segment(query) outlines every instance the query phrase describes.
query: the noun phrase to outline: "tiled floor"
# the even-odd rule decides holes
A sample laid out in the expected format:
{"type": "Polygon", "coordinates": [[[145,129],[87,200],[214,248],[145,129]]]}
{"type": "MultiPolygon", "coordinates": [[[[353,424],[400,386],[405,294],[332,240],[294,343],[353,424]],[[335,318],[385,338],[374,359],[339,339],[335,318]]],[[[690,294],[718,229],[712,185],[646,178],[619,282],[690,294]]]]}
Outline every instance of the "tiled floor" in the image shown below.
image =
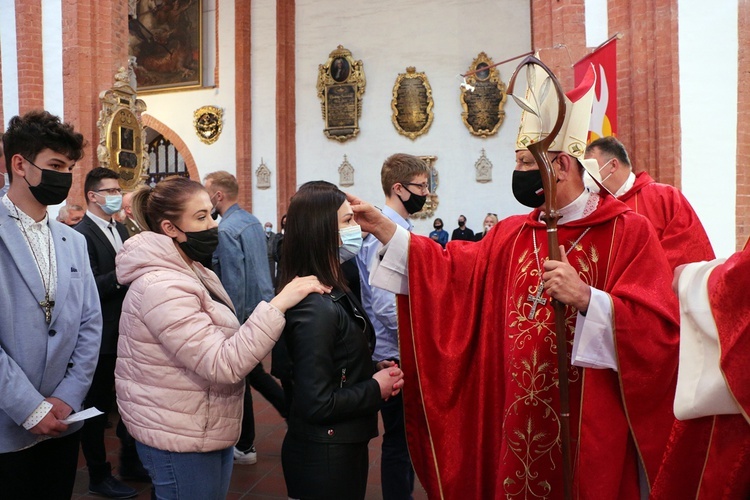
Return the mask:
{"type": "MultiPolygon", "coordinates": [[[[234,467],[228,499],[287,499],[281,463],[281,444],[286,431],[286,424],[271,405],[254,390],[253,396],[256,424],[256,448],[258,452],[258,462],[254,465],[234,467]]],[[[370,468],[366,499],[373,500],[382,498],[380,483],[380,457],[381,437],[370,441],[370,468]]],[[[78,500],[102,498],[88,494],[88,475],[82,453],[79,457],[79,464],[73,498],[78,500]]],[[[114,434],[114,426],[107,430],[105,440],[109,458],[116,475],[119,462],[119,441],[114,434]]],[[[139,491],[138,499],[150,499],[150,484],[126,482],[139,491]]],[[[426,499],[427,495],[418,483],[415,487],[414,499],[426,499]]],[[[109,417],[116,425],[117,414],[109,417]]]]}

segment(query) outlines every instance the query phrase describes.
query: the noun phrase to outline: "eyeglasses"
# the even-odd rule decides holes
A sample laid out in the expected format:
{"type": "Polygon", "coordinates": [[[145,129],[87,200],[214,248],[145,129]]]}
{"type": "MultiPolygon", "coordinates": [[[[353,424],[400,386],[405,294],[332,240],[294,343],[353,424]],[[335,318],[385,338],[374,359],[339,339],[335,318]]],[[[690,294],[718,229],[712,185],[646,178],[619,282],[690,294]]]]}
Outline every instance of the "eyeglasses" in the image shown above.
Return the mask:
{"type": "Polygon", "coordinates": [[[498,217],[496,213],[487,213],[487,216],[491,216],[498,217]]]}
{"type": "Polygon", "coordinates": [[[107,189],[102,189],[94,190],[95,193],[105,192],[110,195],[115,195],[122,194],[122,189],[120,188],[111,188],[107,189]]]}
{"type": "Polygon", "coordinates": [[[429,184],[425,182],[426,183],[413,183],[401,182],[402,185],[407,186],[414,186],[419,188],[423,191],[428,191],[429,189],[429,184]]]}

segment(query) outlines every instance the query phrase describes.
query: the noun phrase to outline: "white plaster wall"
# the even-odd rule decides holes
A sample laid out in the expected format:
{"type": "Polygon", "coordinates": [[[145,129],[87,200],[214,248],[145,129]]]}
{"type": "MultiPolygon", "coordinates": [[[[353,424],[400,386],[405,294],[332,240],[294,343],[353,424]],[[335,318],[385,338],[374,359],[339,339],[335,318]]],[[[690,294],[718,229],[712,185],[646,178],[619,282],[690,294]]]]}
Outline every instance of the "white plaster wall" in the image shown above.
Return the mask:
{"type": "MultiPolygon", "coordinates": [[[[219,170],[226,170],[232,173],[236,173],[236,144],[235,85],[234,0],[217,0],[219,8],[219,87],[139,96],[146,102],[147,108],[146,114],[151,115],[169,127],[180,136],[195,160],[201,181],[208,173],[219,170]],[[200,141],[193,126],[194,111],[204,105],[213,105],[224,109],[224,122],[222,134],[215,143],[208,145],[200,141]]],[[[203,6],[204,13],[203,18],[204,25],[215,23],[216,7],[214,1],[204,1],[203,6]]],[[[207,51],[214,51],[214,38],[207,38],[204,30],[204,44],[207,51]]],[[[208,33],[214,33],[212,28],[208,33]]]]}
{"type": "Polygon", "coordinates": [[[682,0],[678,3],[679,21],[680,96],[682,137],[682,189],[701,219],[707,231],[717,256],[727,256],[735,251],[736,226],[735,222],[736,200],[737,103],[738,7],[736,0],[726,0],[712,3],[711,9],[701,2],[682,0]]]}
{"type": "Polygon", "coordinates": [[[19,111],[18,88],[17,45],[16,41],[15,0],[0,0],[0,57],[2,61],[2,76],[3,96],[2,103],[5,123],[0,126],[0,130],[4,130],[9,119],[17,115],[19,111]]]}
{"type": "Polygon", "coordinates": [[[253,201],[252,212],[264,223],[269,220],[273,225],[274,232],[278,231],[277,203],[278,169],[276,162],[276,60],[277,56],[276,17],[276,2],[253,1],[251,5],[251,18],[252,28],[251,35],[252,59],[251,63],[252,141],[253,201]],[[255,172],[260,165],[263,160],[272,173],[270,189],[257,189],[255,172]]]}
{"type": "MultiPolygon", "coordinates": [[[[437,156],[440,203],[435,216],[442,217],[449,232],[456,227],[458,214],[466,214],[469,228],[480,230],[486,212],[496,212],[501,218],[514,213],[524,213],[529,210],[516,202],[511,191],[511,174],[514,164],[514,145],[520,118],[519,108],[509,99],[505,106],[506,118],[497,135],[484,139],[473,137],[462,123],[458,74],[466,71],[479,52],[484,51],[496,62],[530,51],[530,15],[528,2],[508,0],[414,0],[408,3],[397,0],[370,1],[366,0],[298,0],[297,5],[296,31],[297,138],[298,184],[319,178],[338,184],[338,169],[345,153],[355,170],[355,183],[349,191],[381,206],[384,198],[380,183],[380,169],[385,158],[396,152],[437,156]],[[321,108],[316,89],[318,67],[339,44],[352,51],[353,57],[363,61],[367,84],[364,96],[359,136],[342,144],[325,137],[321,108]],[[398,73],[404,73],[408,65],[426,73],[433,91],[435,118],[428,133],[413,141],[397,133],[391,121],[391,94],[398,73]],[[493,182],[486,184],[476,183],[474,165],[483,147],[493,165],[493,182]]],[[[426,235],[431,229],[432,220],[416,221],[415,232],[426,235]]],[[[501,78],[507,83],[517,61],[500,67],[501,78]]]]}

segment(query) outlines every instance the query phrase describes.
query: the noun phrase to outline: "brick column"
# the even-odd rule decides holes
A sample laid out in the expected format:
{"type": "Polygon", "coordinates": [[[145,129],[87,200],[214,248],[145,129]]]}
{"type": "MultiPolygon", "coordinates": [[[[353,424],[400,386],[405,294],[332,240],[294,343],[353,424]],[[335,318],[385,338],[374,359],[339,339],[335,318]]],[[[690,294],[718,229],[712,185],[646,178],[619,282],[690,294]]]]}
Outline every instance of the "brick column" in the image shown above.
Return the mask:
{"type": "Polygon", "coordinates": [[[4,114],[4,108],[2,104],[3,100],[3,90],[2,67],[2,58],[0,54],[0,134],[6,129],[6,124],[4,114]]]}
{"type": "Polygon", "coordinates": [[[585,19],[584,0],[567,0],[551,2],[547,0],[532,0],[531,8],[532,18],[532,49],[540,51],[539,58],[548,65],[558,78],[564,91],[572,90],[574,83],[573,64],[587,53],[585,42],[585,19]],[[552,48],[558,45],[564,45],[564,47],[552,48]]]}
{"type": "MultiPolygon", "coordinates": [[[[744,83],[742,78],[738,78],[737,140],[736,179],[736,249],[742,249],[750,236],[750,91],[744,83]]],[[[750,2],[746,0],[741,0],[738,5],[738,75],[746,75],[750,70],[750,2]]]]}
{"type": "Polygon", "coordinates": [[[251,46],[251,0],[235,2],[235,102],[236,124],[236,175],[239,186],[239,204],[248,211],[252,212],[252,179],[253,171],[251,149],[252,130],[251,125],[251,46]]]}
{"type": "Polygon", "coordinates": [[[98,96],[100,92],[111,87],[114,82],[114,75],[118,68],[127,64],[128,50],[128,13],[127,2],[102,2],[94,0],[80,0],[73,2],[66,2],[63,9],[63,87],[65,99],[65,121],[71,122],[84,136],[89,143],[85,154],[74,174],[74,181],[68,201],[86,206],[83,188],[85,174],[98,164],[96,157],[96,146],[99,140],[96,124],[100,107],[98,96]]]}
{"type": "Polygon", "coordinates": [[[295,0],[277,0],[277,84],[276,93],[277,147],[277,209],[279,216],[285,214],[289,205],[289,200],[296,191],[296,136],[295,81],[295,0]]]}
{"type": "Polygon", "coordinates": [[[677,0],[610,0],[608,10],[610,33],[621,32],[624,36],[618,42],[618,137],[627,147],[636,171],[647,170],[657,181],[681,187],[681,134],[680,129],[677,0]]]}
{"type": "Polygon", "coordinates": [[[35,109],[44,109],[44,85],[42,47],[42,17],[41,0],[16,0],[15,5],[19,93],[19,115],[35,109]]]}

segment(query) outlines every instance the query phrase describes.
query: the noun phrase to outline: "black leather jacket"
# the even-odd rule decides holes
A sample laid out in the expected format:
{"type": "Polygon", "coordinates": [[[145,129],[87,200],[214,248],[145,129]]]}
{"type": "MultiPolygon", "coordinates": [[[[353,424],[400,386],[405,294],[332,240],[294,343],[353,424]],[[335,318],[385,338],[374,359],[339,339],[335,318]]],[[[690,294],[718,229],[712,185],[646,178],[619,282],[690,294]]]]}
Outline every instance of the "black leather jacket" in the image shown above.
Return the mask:
{"type": "Polygon", "coordinates": [[[283,334],[292,363],[293,379],[293,396],[288,424],[289,432],[298,438],[319,442],[342,443],[361,443],[377,436],[377,414],[381,401],[379,385],[373,378],[374,368],[371,356],[375,340],[374,330],[361,305],[353,297],[335,289],[331,294],[311,294],[293,308],[286,312],[286,326],[283,334]]]}

